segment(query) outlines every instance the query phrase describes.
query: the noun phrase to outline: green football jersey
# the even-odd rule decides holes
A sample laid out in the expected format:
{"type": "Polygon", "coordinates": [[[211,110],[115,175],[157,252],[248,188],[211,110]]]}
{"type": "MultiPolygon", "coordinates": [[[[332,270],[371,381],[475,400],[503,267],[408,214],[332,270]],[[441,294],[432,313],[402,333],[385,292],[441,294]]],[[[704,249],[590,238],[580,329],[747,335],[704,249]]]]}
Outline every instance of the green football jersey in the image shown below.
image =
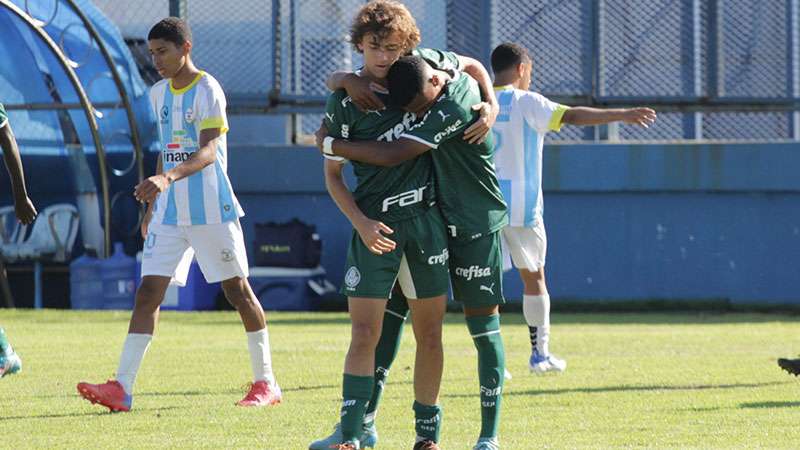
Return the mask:
{"type": "Polygon", "coordinates": [[[2,103],[0,103],[0,127],[3,127],[6,123],[8,119],[7,114],[4,107],[2,103]]]}
{"type": "Polygon", "coordinates": [[[493,159],[494,145],[492,133],[482,144],[470,144],[463,139],[464,132],[479,116],[479,112],[470,109],[482,101],[478,85],[471,77],[459,72],[454,72],[454,76],[444,88],[438,100],[422,118],[401,136],[418,141],[430,146],[434,165],[438,203],[447,222],[451,235],[457,239],[472,240],[499,230],[508,223],[507,206],[503,198],[496,175],[493,159]]]}
{"type": "MultiPolygon", "coordinates": [[[[434,204],[436,200],[433,179],[433,170],[431,156],[426,154],[392,167],[381,167],[354,161],[352,163],[358,186],[353,193],[354,199],[363,213],[371,219],[392,222],[403,220],[418,215],[434,204]]],[[[414,123],[416,116],[400,109],[387,107],[379,111],[362,111],[357,108],[344,90],[338,90],[329,96],[326,104],[325,123],[331,136],[351,140],[366,140],[391,141],[396,139],[414,123]]],[[[441,70],[451,70],[458,67],[458,57],[453,53],[423,48],[413,50],[413,54],[423,57],[432,66],[441,70]]],[[[388,95],[376,93],[385,105],[389,103],[388,95]]]]}

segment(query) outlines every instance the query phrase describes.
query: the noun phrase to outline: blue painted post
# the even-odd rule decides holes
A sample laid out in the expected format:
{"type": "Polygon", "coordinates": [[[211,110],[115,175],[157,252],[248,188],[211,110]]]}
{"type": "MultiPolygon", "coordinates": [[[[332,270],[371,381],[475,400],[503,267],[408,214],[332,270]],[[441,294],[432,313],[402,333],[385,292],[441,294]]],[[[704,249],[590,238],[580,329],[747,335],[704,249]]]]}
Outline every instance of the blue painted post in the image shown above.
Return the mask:
{"type": "Polygon", "coordinates": [[[42,265],[40,261],[36,261],[34,264],[34,309],[42,309],[43,305],[42,292],[42,265]]]}

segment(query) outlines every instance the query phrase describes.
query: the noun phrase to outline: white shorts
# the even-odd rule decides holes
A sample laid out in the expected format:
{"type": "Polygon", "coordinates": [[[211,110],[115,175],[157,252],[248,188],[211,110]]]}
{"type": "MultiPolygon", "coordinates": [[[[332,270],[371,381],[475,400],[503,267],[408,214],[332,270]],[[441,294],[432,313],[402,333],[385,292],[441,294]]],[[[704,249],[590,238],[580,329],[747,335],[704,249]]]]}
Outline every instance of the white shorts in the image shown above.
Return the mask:
{"type": "Polygon", "coordinates": [[[236,220],[218,224],[183,226],[167,225],[150,223],[148,230],[148,234],[144,244],[142,259],[142,276],[152,275],[170,277],[173,285],[185,286],[190,266],[195,256],[207,283],[214,283],[237,277],[248,277],[249,270],[242,230],[238,219],[236,220]]]}
{"type": "Polygon", "coordinates": [[[543,222],[539,221],[538,224],[532,227],[517,227],[507,226],[501,232],[504,258],[504,271],[512,270],[511,260],[516,268],[535,272],[544,267],[547,247],[547,239],[543,222]]]}

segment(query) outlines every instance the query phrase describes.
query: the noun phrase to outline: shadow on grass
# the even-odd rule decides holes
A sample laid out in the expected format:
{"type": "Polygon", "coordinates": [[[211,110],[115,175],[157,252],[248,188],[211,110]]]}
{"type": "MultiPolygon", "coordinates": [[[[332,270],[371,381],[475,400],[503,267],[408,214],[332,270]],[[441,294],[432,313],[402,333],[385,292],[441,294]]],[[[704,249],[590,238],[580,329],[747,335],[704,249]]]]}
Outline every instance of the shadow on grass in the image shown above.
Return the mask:
{"type": "MultiPolygon", "coordinates": [[[[764,383],[746,383],[711,385],[685,385],[681,386],[661,385],[621,386],[588,387],[580,388],[550,389],[536,389],[521,391],[507,391],[503,392],[503,396],[522,396],[545,395],[555,395],[577,393],[586,393],[590,394],[616,392],[681,391],[693,391],[719,389],[755,388],[760,387],[789,384],[791,382],[766,382],[764,383]]],[[[442,397],[474,397],[474,393],[468,394],[446,394],[442,397]]]]}
{"type": "Polygon", "coordinates": [[[761,402],[743,403],[739,405],[739,408],[749,408],[753,409],[772,408],[793,408],[800,407],[800,401],[769,401],[767,402],[761,402]]]}
{"type": "MultiPolygon", "coordinates": [[[[66,418],[77,417],[97,416],[95,417],[110,415],[121,414],[123,413],[111,413],[104,407],[100,407],[103,408],[92,412],[80,412],[56,414],[41,414],[10,416],[0,416],[0,422],[16,420],[43,419],[66,418]]],[[[137,408],[132,411],[138,413],[159,413],[163,411],[181,409],[186,409],[175,406],[169,406],[171,407],[153,408],[145,408],[147,409],[137,408]]]]}

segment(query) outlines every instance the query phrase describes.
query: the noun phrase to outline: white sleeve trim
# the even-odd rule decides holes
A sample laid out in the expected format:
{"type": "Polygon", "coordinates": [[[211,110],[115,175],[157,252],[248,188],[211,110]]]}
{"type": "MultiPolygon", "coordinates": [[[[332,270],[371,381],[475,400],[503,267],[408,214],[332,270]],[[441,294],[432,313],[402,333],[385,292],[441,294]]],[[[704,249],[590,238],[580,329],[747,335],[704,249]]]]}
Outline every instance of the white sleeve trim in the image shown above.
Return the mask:
{"type": "Polygon", "coordinates": [[[8,121],[7,117],[6,119],[1,122],[0,123],[0,129],[5,127],[7,125],[8,121]]]}
{"type": "Polygon", "coordinates": [[[431,143],[419,137],[404,133],[399,136],[401,138],[406,138],[417,141],[430,147],[434,149],[438,149],[438,145],[436,144],[431,143]]]}

